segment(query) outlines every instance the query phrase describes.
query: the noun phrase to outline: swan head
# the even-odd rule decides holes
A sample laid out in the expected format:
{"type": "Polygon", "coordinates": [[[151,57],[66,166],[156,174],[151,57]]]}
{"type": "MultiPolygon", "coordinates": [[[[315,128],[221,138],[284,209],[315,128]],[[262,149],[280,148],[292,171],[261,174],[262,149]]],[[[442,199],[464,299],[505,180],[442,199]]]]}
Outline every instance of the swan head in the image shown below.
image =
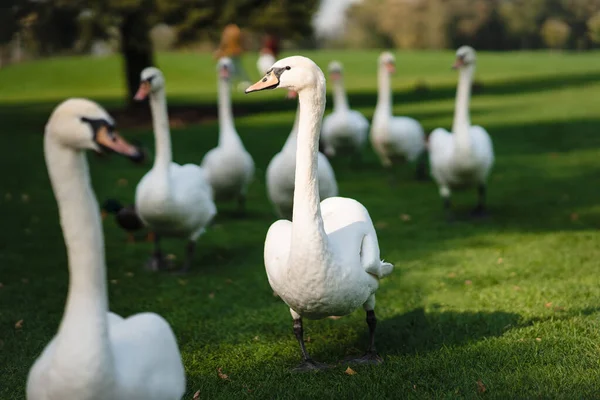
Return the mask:
{"type": "Polygon", "coordinates": [[[217,72],[220,79],[228,80],[234,71],[235,71],[233,62],[232,61],[229,57],[223,57],[218,60],[217,67],[217,72]]]}
{"type": "Polygon", "coordinates": [[[246,89],[245,93],[278,88],[285,88],[294,92],[300,92],[307,88],[313,88],[317,86],[325,87],[325,79],[322,71],[311,59],[301,56],[292,56],[277,61],[267,72],[262,79],[246,89]]]}
{"type": "Polygon", "coordinates": [[[333,61],[329,63],[328,68],[329,75],[331,80],[333,81],[337,81],[341,79],[343,74],[343,67],[341,63],[337,61],[333,61]]]}
{"type": "Polygon", "coordinates": [[[395,73],[395,56],[390,52],[386,51],[381,53],[378,60],[380,68],[386,70],[387,72],[391,74],[395,73]]]}
{"type": "Polygon", "coordinates": [[[468,46],[461,46],[456,53],[456,60],[452,68],[455,69],[461,69],[467,67],[476,63],[476,52],[472,47],[468,46]]]}
{"type": "Polygon", "coordinates": [[[124,155],[136,161],[142,158],[143,154],[140,149],[124,140],[117,132],[113,118],[100,106],[96,103],[86,99],[73,98],[64,101],[55,108],[46,126],[46,135],[51,139],[68,148],[75,150],[93,150],[99,153],[111,151],[124,155]]]}
{"type": "Polygon", "coordinates": [[[158,68],[154,67],[148,67],[141,71],[140,78],[140,85],[134,99],[140,101],[144,100],[150,95],[160,90],[164,89],[165,83],[164,75],[162,73],[158,68]]]}

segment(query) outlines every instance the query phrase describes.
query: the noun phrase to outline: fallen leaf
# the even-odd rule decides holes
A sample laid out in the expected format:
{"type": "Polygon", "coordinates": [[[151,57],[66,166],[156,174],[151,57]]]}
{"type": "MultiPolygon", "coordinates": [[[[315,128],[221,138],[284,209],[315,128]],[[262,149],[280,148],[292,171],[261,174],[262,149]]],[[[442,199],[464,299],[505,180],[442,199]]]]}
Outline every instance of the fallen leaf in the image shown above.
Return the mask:
{"type": "Polygon", "coordinates": [[[403,219],[401,220],[407,222],[411,220],[411,216],[407,214],[401,214],[400,218],[403,219]]]}
{"type": "Polygon", "coordinates": [[[549,303],[545,303],[545,307],[548,308],[550,308],[552,306],[552,302],[547,302],[549,303]]]}
{"type": "Polygon", "coordinates": [[[17,329],[22,329],[24,322],[24,320],[22,319],[18,321],[17,321],[14,326],[16,330],[17,329]]]}
{"type": "Polygon", "coordinates": [[[192,400],[196,400],[200,398],[200,390],[199,390],[195,392],[193,396],[192,400]]]}
{"type": "Polygon", "coordinates": [[[518,286],[516,285],[512,287],[514,288],[513,289],[516,291],[518,291],[522,289],[518,286]]]}
{"type": "Polygon", "coordinates": [[[551,158],[555,158],[559,156],[559,154],[557,153],[552,152],[554,153],[549,153],[549,155],[551,158]]]}
{"type": "Polygon", "coordinates": [[[229,279],[225,279],[227,280],[225,281],[228,285],[229,284],[233,283],[233,280],[229,279]]]}
{"type": "Polygon", "coordinates": [[[465,280],[464,284],[467,285],[471,285],[472,283],[472,281],[470,280],[465,280]]]}
{"type": "Polygon", "coordinates": [[[333,320],[337,320],[343,317],[339,316],[329,316],[328,318],[333,320]]]}
{"type": "Polygon", "coordinates": [[[0,284],[0,289],[3,288],[4,285],[1,283],[0,284]]]}
{"type": "Polygon", "coordinates": [[[187,284],[188,281],[183,279],[178,279],[178,283],[183,286],[187,284]]]}
{"type": "Polygon", "coordinates": [[[217,368],[218,376],[220,379],[227,380],[229,379],[229,377],[228,375],[223,373],[221,368],[219,366],[218,370],[217,368]]]}
{"type": "Polygon", "coordinates": [[[485,386],[481,380],[478,380],[477,383],[477,392],[479,393],[483,393],[487,390],[485,386]]]}
{"type": "Polygon", "coordinates": [[[311,341],[311,337],[309,336],[307,336],[306,339],[303,340],[307,343],[310,343],[311,341]]]}
{"type": "Polygon", "coordinates": [[[210,292],[212,293],[209,293],[208,297],[211,299],[214,299],[215,295],[214,292],[210,292]]]}
{"type": "Polygon", "coordinates": [[[259,341],[259,336],[256,336],[252,339],[255,341],[259,341]]]}
{"type": "Polygon", "coordinates": [[[388,224],[388,223],[384,221],[380,221],[375,224],[375,227],[379,229],[383,229],[387,228],[388,224]]]}
{"type": "Polygon", "coordinates": [[[10,193],[6,193],[5,196],[5,200],[10,201],[12,198],[12,194],[10,193]]]}
{"type": "Polygon", "coordinates": [[[29,283],[29,279],[27,278],[23,278],[21,279],[22,283],[27,284],[29,283]]]}
{"type": "Polygon", "coordinates": [[[172,254],[168,254],[166,257],[166,259],[172,261],[176,259],[176,256],[175,255],[171,253],[172,254]]]}
{"type": "Polygon", "coordinates": [[[21,195],[21,198],[22,202],[26,203],[29,202],[30,198],[29,195],[24,193],[24,194],[21,195]]]}
{"type": "Polygon", "coordinates": [[[524,338],[521,338],[516,341],[520,342],[524,342],[525,341],[524,338]]]}
{"type": "Polygon", "coordinates": [[[344,372],[345,374],[350,375],[355,375],[356,373],[356,371],[355,371],[349,367],[347,367],[347,368],[344,372]]]}
{"type": "Polygon", "coordinates": [[[125,276],[126,275],[128,277],[133,277],[134,275],[134,273],[132,272],[126,272],[125,276]]]}
{"type": "Polygon", "coordinates": [[[570,216],[571,221],[577,221],[579,219],[579,215],[576,213],[572,213],[570,216]]]}
{"type": "Polygon", "coordinates": [[[113,284],[117,284],[118,282],[118,280],[116,279],[112,279],[110,282],[113,284]]]}
{"type": "Polygon", "coordinates": [[[540,342],[542,341],[542,339],[538,337],[534,339],[537,341],[540,342]]]}
{"type": "Polygon", "coordinates": [[[497,264],[502,264],[503,262],[503,258],[501,257],[499,257],[497,261],[497,264]]]}
{"type": "Polygon", "coordinates": [[[449,278],[455,278],[457,276],[455,272],[452,272],[447,275],[449,278]]]}
{"type": "Polygon", "coordinates": [[[117,185],[120,186],[127,186],[128,182],[128,180],[124,178],[120,178],[117,182],[117,185]]]}

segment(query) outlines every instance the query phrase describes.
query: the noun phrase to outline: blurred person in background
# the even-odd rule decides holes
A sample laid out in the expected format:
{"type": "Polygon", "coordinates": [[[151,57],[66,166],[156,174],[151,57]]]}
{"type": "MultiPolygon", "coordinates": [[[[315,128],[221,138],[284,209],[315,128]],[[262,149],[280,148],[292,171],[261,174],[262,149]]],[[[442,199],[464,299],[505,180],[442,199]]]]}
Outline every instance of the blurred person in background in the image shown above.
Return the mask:
{"type": "Polygon", "coordinates": [[[257,67],[260,74],[265,74],[277,60],[279,54],[280,48],[279,38],[276,36],[271,34],[267,34],[264,38],[259,57],[257,63],[257,67]]]}
{"type": "Polygon", "coordinates": [[[239,80],[238,88],[242,90],[249,86],[251,83],[249,78],[244,68],[243,67],[241,57],[244,51],[242,44],[242,33],[239,27],[235,24],[227,24],[222,33],[219,48],[215,51],[214,56],[217,60],[223,57],[228,57],[232,60],[234,67],[233,75],[234,79],[239,80]]]}

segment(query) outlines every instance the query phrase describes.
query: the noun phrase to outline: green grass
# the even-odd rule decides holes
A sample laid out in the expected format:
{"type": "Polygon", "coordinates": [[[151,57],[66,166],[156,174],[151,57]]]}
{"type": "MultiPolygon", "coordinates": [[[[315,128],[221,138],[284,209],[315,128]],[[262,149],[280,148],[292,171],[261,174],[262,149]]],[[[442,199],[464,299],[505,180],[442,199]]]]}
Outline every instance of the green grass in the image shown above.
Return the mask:
{"type": "MultiPolygon", "coordinates": [[[[344,375],[345,363],[319,374],[293,375],[288,372],[299,360],[299,351],[291,329],[292,321],[285,305],[271,294],[262,263],[263,241],[268,226],[275,220],[265,194],[264,172],[271,157],[281,147],[293,121],[294,103],[283,101],[283,91],[233,98],[257,113],[236,120],[236,125],[256,163],[257,173],[249,195],[250,218],[241,221],[227,216],[233,206],[223,205],[216,224],[199,242],[194,271],[184,278],[146,273],[141,266],[150,250],[150,244],[125,245],[125,236],[109,218],[105,224],[106,247],[111,309],[123,315],[146,311],[157,311],[172,324],[182,350],[188,381],[187,400],[199,389],[203,398],[475,398],[600,398],[600,286],[598,276],[600,209],[598,184],[598,163],[600,143],[600,53],[573,54],[549,53],[480,53],[477,76],[484,90],[472,100],[472,122],[484,125],[494,138],[497,160],[489,185],[490,220],[475,222],[465,218],[456,224],[446,224],[435,184],[414,182],[412,169],[401,168],[402,183],[391,189],[370,148],[365,151],[365,167],[354,171],[343,159],[334,162],[341,195],[357,198],[369,209],[378,229],[382,256],[397,266],[392,276],[382,281],[378,297],[378,348],[386,363],[377,367],[354,367],[356,375],[344,375]],[[230,376],[227,381],[217,377],[217,367],[230,376]],[[483,394],[478,391],[478,380],[487,388],[483,394]]],[[[3,164],[1,179],[0,288],[0,399],[22,399],[28,368],[56,330],[63,311],[68,279],[64,245],[43,159],[42,146],[43,125],[52,107],[66,96],[92,97],[113,108],[122,104],[120,65],[116,58],[98,59],[64,58],[19,65],[0,70],[0,158],[3,164]],[[24,320],[21,330],[14,327],[18,320],[24,320]]],[[[419,118],[427,130],[451,124],[456,74],[448,69],[454,59],[451,52],[398,53],[398,72],[395,80],[395,112],[419,118]],[[424,94],[413,89],[421,80],[430,89],[424,94]]],[[[215,96],[214,65],[207,55],[165,53],[157,58],[166,75],[171,104],[213,105],[215,96]]],[[[363,349],[368,336],[363,311],[338,320],[307,321],[304,328],[309,350],[316,359],[330,363],[363,349]]],[[[375,67],[377,52],[308,52],[323,68],[331,58],[339,58],[346,66],[351,103],[371,118],[375,101],[375,67]]],[[[97,198],[133,199],[134,187],[147,170],[114,156],[102,159],[89,155],[97,198]],[[128,179],[126,187],[116,184],[120,178],[128,179]]],[[[197,163],[216,142],[216,122],[173,130],[175,161],[197,163]]],[[[456,212],[464,215],[476,200],[474,191],[455,195],[456,212]]],[[[124,136],[152,144],[150,129],[124,131],[124,136]]],[[[168,250],[182,259],[183,242],[168,241],[168,250]]],[[[252,58],[245,61],[251,76],[258,78],[252,58]]]]}

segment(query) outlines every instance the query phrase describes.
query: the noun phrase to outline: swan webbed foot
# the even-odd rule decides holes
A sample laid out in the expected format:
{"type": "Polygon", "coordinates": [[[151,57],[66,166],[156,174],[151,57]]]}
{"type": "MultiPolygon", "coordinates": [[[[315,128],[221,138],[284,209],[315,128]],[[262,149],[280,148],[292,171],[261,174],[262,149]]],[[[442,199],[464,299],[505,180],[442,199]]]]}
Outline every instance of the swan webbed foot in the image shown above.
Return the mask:
{"type": "Polygon", "coordinates": [[[375,345],[375,335],[377,320],[374,310],[366,310],[366,320],[369,330],[369,345],[366,352],[362,357],[356,358],[350,358],[344,361],[349,363],[366,364],[379,364],[383,363],[383,360],[377,353],[375,345]]]}

